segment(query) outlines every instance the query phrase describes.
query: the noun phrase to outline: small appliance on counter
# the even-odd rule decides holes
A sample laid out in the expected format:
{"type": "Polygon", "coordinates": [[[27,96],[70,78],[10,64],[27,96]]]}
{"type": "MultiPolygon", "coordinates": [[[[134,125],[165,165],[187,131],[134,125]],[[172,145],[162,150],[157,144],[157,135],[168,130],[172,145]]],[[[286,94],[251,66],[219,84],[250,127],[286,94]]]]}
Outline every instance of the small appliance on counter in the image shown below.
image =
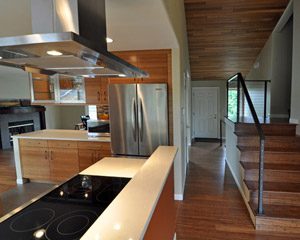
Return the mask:
{"type": "Polygon", "coordinates": [[[128,178],[112,177],[85,175],[79,174],[57,187],[49,193],[13,215],[4,219],[0,219],[0,229],[1,235],[7,239],[41,239],[45,240],[68,239],[79,239],[88,229],[126,185],[132,179],[128,178]]]}
{"type": "Polygon", "coordinates": [[[87,130],[87,120],[91,119],[90,118],[90,116],[88,115],[84,115],[80,117],[84,126],[85,130],[87,130]]]}
{"type": "Polygon", "coordinates": [[[87,124],[88,136],[93,137],[109,137],[110,135],[110,124],[109,120],[97,119],[99,120],[91,119],[89,120],[87,120],[87,124]]]}

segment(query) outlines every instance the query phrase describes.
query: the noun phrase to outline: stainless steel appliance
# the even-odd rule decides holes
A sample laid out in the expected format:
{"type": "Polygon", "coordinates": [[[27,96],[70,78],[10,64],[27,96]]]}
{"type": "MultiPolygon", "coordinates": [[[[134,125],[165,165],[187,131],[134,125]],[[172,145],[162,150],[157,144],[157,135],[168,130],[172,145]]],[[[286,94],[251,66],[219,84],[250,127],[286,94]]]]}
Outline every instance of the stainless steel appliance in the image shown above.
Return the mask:
{"type": "Polygon", "coordinates": [[[87,124],[88,136],[96,137],[103,136],[110,136],[110,124],[109,120],[99,120],[89,119],[91,120],[87,120],[87,124]]]}
{"type": "Polygon", "coordinates": [[[148,77],[147,73],[107,51],[106,36],[107,38],[106,27],[105,0],[53,0],[49,1],[41,0],[30,0],[31,6],[32,31],[36,34],[0,38],[0,65],[20,68],[28,72],[38,72],[51,75],[57,73],[76,76],[85,75],[94,76],[117,77],[124,76],[136,78],[137,77],[148,77]]]}
{"type": "Polygon", "coordinates": [[[167,97],[167,84],[110,84],[109,87],[110,124],[111,138],[111,148],[113,154],[126,155],[133,155],[148,156],[152,154],[159,145],[168,145],[168,120],[167,97]]]}

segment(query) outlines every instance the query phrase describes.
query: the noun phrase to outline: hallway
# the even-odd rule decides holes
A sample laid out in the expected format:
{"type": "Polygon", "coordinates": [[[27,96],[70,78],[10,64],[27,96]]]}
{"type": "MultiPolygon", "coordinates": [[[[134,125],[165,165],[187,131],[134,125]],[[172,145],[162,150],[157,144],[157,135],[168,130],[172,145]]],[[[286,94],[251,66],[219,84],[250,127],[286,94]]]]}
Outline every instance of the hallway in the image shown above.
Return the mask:
{"type": "Polygon", "coordinates": [[[214,240],[216,239],[229,240],[245,239],[274,240],[300,239],[298,235],[291,235],[280,233],[256,231],[250,219],[248,212],[230,171],[225,162],[225,148],[219,146],[219,143],[197,142],[190,149],[190,162],[188,166],[184,200],[177,205],[178,209],[177,226],[176,231],[178,240],[192,240],[196,239],[207,240],[214,240]]]}

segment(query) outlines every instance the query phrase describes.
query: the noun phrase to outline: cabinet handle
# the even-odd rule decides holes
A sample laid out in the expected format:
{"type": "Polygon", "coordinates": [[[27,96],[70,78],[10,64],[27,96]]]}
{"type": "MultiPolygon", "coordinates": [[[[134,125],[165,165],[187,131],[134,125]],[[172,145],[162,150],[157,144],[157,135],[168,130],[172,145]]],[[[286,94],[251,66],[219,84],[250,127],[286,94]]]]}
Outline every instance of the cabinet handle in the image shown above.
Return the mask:
{"type": "Polygon", "coordinates": [[[52,151],[50,151],[50,160],[54,160],[52,158],[52,151]]]}
{"type": "Polygon", "coordinates": [[[88,145],[88,147],[94,147],[92,148],[97,147],[102,148],[104,146],[102,145],[88,145]]]}
{"type": "Polygon", "coordinates": [[[97,153],[97,157],[96,161],[99,161],[99,153],[97,153]]]}
{"type": "Polygon", "coordinates": [[[92,151],[90,155],[91,163],[93,163],[93,153],[92,151]]]}
{"type": "Polygon", "coordinates": [[[98,98],[98,101],[100,101],[100,94],[99,90],[97,94],[98,98]]]}
{"type": "Polygon", "coordinates": [[[45,149],[44,154],[44,159],[47,160],[47,151],[45,149]]]}
{"type": "Polygon", "coordinates": [[[104,90],[103,94],[104,92],[104,101],[106,101],[106,92],[104,90]]]}
{"type": "Polygon", "coordinates": [[[38,145],[42,143],[38,142],[26,142],[29,144],[33,144],[38,145]]]}
{"type": "Polygon", "coordinates": [[[70,144],[61,144],[57,143],[56,146],[70,146],[70,144]]]}

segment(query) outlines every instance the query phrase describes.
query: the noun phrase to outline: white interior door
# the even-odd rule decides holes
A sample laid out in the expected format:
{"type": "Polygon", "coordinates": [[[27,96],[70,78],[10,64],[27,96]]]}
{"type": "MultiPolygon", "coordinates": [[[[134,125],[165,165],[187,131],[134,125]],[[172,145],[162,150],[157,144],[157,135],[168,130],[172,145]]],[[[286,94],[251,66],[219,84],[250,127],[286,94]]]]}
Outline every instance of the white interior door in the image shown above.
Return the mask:
{"type": "Polygon", "coordinates": [[[218,111],[218,88],[213,87],[211,88],[202,88],[193,88],[193,132],[194,138],[218,138],[218,118],[219,120],[218,111]]]}

